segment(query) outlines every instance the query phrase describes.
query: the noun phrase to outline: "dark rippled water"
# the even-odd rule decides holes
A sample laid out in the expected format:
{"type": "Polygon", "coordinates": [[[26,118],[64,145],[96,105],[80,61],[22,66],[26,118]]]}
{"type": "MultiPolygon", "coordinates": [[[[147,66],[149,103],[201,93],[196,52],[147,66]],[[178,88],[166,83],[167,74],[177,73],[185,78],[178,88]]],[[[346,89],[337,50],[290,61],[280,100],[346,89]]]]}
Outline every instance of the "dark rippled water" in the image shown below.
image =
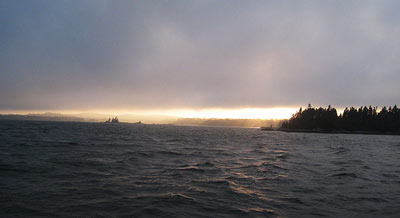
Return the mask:
{"type": "Polygon", "coordinates": [[[16,121],[0,121],[0,217],[398,217],[400,213],[400,136],[320,134],[268,132],[255,129],[119,124],[16,121]]]}

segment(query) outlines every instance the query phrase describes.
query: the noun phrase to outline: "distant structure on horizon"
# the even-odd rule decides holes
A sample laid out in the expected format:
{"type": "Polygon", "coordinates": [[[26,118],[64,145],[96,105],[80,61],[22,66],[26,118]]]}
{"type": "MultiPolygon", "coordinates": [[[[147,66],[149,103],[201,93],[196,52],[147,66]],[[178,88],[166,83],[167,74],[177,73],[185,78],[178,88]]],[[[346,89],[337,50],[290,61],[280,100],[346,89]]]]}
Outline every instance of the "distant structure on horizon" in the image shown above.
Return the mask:
{"type": "Polygon", "coordinates": [[[117,116],[116,117],[111,119],[110,117],[106,122],[107,123],[119,123],[119,120],[117,116]]]}
{"type": "MultiPolygon", "coordinates": [[[[121,123],[120,121],[119,120],[117,116],[113,118],[109,118],[109,119],[104,122],[106,123],[121,123]]],[[[139,121],[135,123],[132,124],[143,124],[141,123],[143,122],[139,121]]],[[[124,123],[125,123],[127,122],[121,122],[124,123]]]]}

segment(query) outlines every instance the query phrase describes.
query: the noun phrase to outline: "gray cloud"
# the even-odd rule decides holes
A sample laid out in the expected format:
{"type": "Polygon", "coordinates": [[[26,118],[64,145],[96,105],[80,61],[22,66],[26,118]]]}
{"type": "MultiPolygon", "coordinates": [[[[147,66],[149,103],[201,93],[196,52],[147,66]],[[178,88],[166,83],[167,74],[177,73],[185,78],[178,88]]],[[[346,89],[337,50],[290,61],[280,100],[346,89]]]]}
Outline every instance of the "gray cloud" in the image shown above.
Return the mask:
{"type": "Polygon", "coordinates": [[[304,105],[308,103],[340,106],[365,104],[386,105],[399,103],[400,95],[400,65],[398,60],[400,56],[400,4],[396,1],[191,1],[10,1],[0,2],[0,109],[111,109],[116,108],[233,107],[251,106],[259,107],[304,105]]]}

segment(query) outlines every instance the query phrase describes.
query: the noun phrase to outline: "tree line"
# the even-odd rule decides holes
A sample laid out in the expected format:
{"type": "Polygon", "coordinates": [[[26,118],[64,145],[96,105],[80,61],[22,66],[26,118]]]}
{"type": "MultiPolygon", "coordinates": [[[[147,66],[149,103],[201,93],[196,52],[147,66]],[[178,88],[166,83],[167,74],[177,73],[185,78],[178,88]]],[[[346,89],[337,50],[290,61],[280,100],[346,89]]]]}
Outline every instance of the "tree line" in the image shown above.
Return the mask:
{"type": "Polygon", "coordinates": [[[384,106],[378,112],[378,107],[367,106],[363,106],[357,109],[355,107],[345,108],[343,114],[337,114],[337,110],[329,105],[328,108],[317,108],[313,107],[309,104],[305,111],[301,108],[288,120],[282,123],[282,129],[293,129],[316,130],[335,130],[358,131],[396,132],[400,132],[400,111],[396,105],[388,107],[384,106]]]}

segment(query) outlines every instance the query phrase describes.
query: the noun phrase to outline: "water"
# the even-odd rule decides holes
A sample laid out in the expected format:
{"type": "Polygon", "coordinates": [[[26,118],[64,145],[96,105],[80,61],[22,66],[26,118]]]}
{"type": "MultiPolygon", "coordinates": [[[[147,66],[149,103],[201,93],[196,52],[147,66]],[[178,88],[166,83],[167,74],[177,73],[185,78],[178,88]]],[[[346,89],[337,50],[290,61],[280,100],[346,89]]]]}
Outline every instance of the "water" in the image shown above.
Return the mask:
{"type": "Polygon", "coordinates": [[[268,132],[255,129],[121,124],[50,122],[28,121],[0,121],[0,217],[397,217],[400,213],[400,136],[321,134],[268,132]]]}

